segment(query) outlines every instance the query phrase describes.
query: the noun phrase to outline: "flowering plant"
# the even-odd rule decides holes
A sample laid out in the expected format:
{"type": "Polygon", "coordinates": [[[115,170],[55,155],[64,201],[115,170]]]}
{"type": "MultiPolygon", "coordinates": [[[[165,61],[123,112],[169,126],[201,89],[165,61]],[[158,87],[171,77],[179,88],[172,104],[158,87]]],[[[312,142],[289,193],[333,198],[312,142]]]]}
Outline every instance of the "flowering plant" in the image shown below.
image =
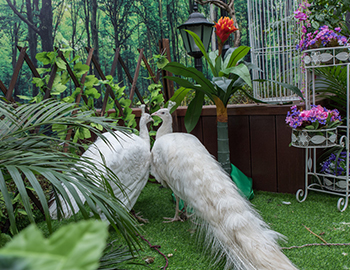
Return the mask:
{"type": "Polygon", "coordinates": [[[326,25],[320,27],[316,30],[313,29],[309,20],[309,17],[311,13],[309,9],[310,5],[307,0],[304,0],[299,6],[298,10],[294,11],[294,16],[298,24],[302,24],[302,35],[299,44],[296,45],[296,49],[302,51],[308,49],[324,47],[330,47],[345,46],[349,45],[348,38],[340,34],[342,28],[338,27],[334,28],[334,30],[331,29],[326,25]]]}
{"type": "Polygon", "coordinates": [[[218,52],[220,56],[222,53],[222,49],[224,44],[229,37],[231,33],[233,33],[238,30],[234,25],[234,23],[233,19],[229,19],[228,17],[222,17],[217,21],[219,22],[215,23],[216,34],[218,38],[218,52]]]}
{"type": "Polygon", "coordinates": [[[321,172],[337,176],[344,176],[346,173],[346,151],[342,151],[342,152],[336,154],[332,153],[325,161],[321,163],[322,169],[321,167],[321,172]]]}
{"type": "Polygon", "coordinates": [[[310,110],[297,110],[297,105],[291,107],[291,111],[288,111],[287,116],[285,120],[287,124],[291,127],[295,129],[307,129],[311,130],[324,129],[334,128],[342,123],[341,118],[337,109],[329,110],[319,105],[312,105],[310,110]]]}

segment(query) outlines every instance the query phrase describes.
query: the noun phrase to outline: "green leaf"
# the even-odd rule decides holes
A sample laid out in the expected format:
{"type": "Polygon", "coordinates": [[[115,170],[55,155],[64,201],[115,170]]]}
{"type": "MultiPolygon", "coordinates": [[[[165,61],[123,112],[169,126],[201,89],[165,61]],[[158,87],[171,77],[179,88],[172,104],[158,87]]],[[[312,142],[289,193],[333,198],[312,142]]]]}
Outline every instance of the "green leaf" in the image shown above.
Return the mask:
{"type": "Polygon", "coordinates": [[[19,99],[27,100],[31,100],[32,98],[32,97],[20,95],[17,95],[17,97],[21,98],[19,99]]]}
{"type": "Polygon", "coordinates": [[[59,84],[55,86],[50,93],[52,94],[50,95],[59,95],[64,92],[67,88],[67,86],[60,84],[59,84]]]}
{"type": "Polygon", "coordinates": [[[225,77],[213,77],[213,83],[216,85],[226,93],[228,88],[232,81],[232,79],[229,79],[225,77]]]}
{"type": "Polygon", "coordinates": [[[63,70],[66,70],[66,63],[62,60],[64,59],[62,59],[58,57],[57,59],[56,57],[56,63],[57,67],[63,70]]]}
{"type": "Polygon", "coordinates": [[[277,81],[272,80],[256,79],[258,80],[254,80],[254,81],[263,83],[264,82],[268,81],[274,83],[275,83],[289,90],[290,90],[300,97],[303,100],[305,100],[302,93],[298,87],[288,84],[279,82],[277,81]]]}
{"type": "Polygon", "coordinates": [[[52,54],[51,54],[47,52],[40,52],[42,53],[38,53],[35,58],[39,61],[43,63],[45,65],[47,65],[51,63],[52,59],[52,54]]]}
{"type": "Polygon", "coordinates": [[[98,99],[101,95],[97,90],[96,88],[90,88],[84,91],[85,96],[86,95],[95,98],[93,99],[98,99]]]}
{"type": "Polygon", "coordinates": [[[98,268],[100,256],[101,258],[108,234],[107,224],[101,221],[91,221],[82,221],[78,223],[73,223],[62,227],[55,232],[49,239],[45,239],[40,230],[33,225],[29,226],[16,236],[5,247],[0,250],[0,254],[4,257],[10,258],[13,257],[23,259],[31,269],[69,270],[94,270],[98,268]]]}
{"type": "Polygon", "coordinates": [[[89,71],[89,66],[85,64],[83,64],[80,62],[79,62],[74,65],[74,70],[77,76],[79,77],[83,75],[84,74],[89,71]]]}
{"type": "Polygon", "coordinates": [[[168,60],[165,56],[161,56],[163,57],[158,58],[157,64],[157,68],[161,69],[170,62],[168,60]]]}
{"type": "Polygon", "coordinates": [[[225,67],[228,68],[238,65],[236,64],[247,55],[250,49],[250,47],[245,46],[241,46],[237,48],[232,52],[232,53],[229,59],[230,59],[225,67]]]}
{"type": "Polygon", "coordinates": [[[204,100],[204,93],[200,92],[196,92],[194,99],[192,100],[187,109],[187,111],[184,119],[185,125],[187,132],[191,132],[195,127],[200,117],[204,100]]]}
{"type": "Polygon", "coordinates": [[[218,50],[214,50],[216,51],[210,51],[209,54],[209,58],[212,64],[215,64],[215,62],[218,56],[218,50]]]}
{"type": "Polygon", "coordinates": [[[18,231],[16,225],[15,217],[14,215],[14,211],[10,195],[6,186],[5,180],[3,174],[3,172],[0,168],[0,190],[3,197],[10,222],[11,229],[13,234],[16,234],[18,231]]]}
{"type": "Polygon", "coordinates": [[[212,72],[214,76],[217,76],[216,70],[211,61],[206,51],[205,50],[204,46],[201,40],[200,39],[197,34],[189,30],[184,30],[187,32],[194,38],[195,43],[201,51],[203,54],[203,55],[207,61],[212,72]]]}
{"type": "Polygon", "coordinates": [[[231,74],[235,74],[238,76],[243,79],[248,86],[252,87],[252,85],[250,73],[248,67],[244,64],[243,63],[236,66],[234,66],[221,71],[219,75],[222,73],[227,75],[228,74],[233,73],[231,74]]]}
{"type": "Polygon", "coordinates": [[[307,125],[309,126],[305,126],[304,129],[310,130],[314,130],[315,129],[313,125],[307,125]]]}
{"type": "Polygon", "coordinates": [[[34,77],[33,77],[32,81],[35,85],[36,83],[36,86],[41,87],[45,85],[45,84],[42,78],[34,77]]]}
{"type": "Polygon", "coordinates": [[[175,106],[172,108],[177,107],[181,104],[182,101],[186,96],[190,90],[193,90],[190,88],[180,87],[179,89],[175,91],[174,95],[172,96],[170,100],[176,102],[176,106],[175,106]]]}
{"type": "MultiPolygon", "coordinates": [[[[174,74],[182,76],[188,78],[193,78],[201,87],[204,92],[209,95],[215,94],[215,89],[211,82],[199,71],[192,67],[188,68],[181,64],[175,62],[171,62],[164,67],[164,69],[174,74]]],[[[189,88],[191,86],[187,85],[181,85],[181,86],[189,88]]],[[[166,78],[170,79],[170,76],[166,78]]]]}

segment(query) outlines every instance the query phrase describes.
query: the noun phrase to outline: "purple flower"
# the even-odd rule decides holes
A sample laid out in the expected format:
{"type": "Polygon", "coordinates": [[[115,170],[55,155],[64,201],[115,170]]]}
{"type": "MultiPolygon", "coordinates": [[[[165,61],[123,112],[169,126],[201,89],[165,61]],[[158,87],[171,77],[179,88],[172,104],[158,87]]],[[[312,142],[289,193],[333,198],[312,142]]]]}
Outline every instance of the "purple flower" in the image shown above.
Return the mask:
{"type": "Polygon", "coordinates": [[[334,110],[329,110],[319,105],[312,105],[310,110],[297,110],[296,104],[291,107],[291,111],[287,112],[287,115],[285,120],[288,125],[293,128],[304,128],[313,124],[311,123],[316,123],[318,128],[327,128],[331,124],[335,122],[339,125],[341,122],[341,116],[340,118],[339,113],[336,109],[334,110]]]}
{"type": "Polygon", "coordinates": [[[321,163],[322,169],[321,167],[321,172],[337,176],[344,176],[346,172],[346,151],[342,151],[339,156],[334,153],[331,154],[325,161],[321,163]]]}

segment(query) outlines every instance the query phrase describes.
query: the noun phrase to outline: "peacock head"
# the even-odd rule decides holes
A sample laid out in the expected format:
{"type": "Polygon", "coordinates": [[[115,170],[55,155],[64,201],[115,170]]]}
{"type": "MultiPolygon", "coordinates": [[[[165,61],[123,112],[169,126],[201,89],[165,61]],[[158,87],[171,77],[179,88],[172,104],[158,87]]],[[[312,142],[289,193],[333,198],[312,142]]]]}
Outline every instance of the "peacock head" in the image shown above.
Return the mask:
{"type": "Polygon", "coordinates": [[[171,118],[171,113],[170,113],[172,108],[176,105],[176,102],[170,101],[168,103],[168,107],[166,108],[162,108],[152,114],[152,116],[156,116],[160,117],[163,121],[168,118],[171,118]]]}
{"type": "Polygon", "coordinates": [[[142,121],[146,124],[150,122],[154,122],[154,120],[151,116],[150,114],[146,113],[146,106],[147,105],[143,104],[140,106],[141,110],[141,115],[140,122],[142,121]]]}

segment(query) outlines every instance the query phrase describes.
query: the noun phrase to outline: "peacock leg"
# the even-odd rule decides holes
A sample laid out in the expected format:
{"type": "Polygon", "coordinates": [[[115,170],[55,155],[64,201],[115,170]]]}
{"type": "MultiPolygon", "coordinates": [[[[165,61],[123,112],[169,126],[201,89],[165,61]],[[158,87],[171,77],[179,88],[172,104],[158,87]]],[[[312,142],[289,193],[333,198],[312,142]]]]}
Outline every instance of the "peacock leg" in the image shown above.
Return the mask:
{"type": "Polygon", "coordinates": [[[130,212],[135,218],[137,220],[140,222],[145,223],[149,223],[148,219],[144,219],[142,216],[141,214],[140,216],[140,212],[136,213],[135,212],[133,208],[130,212]]]}
{"type": "Polygon", "coordinates": [[[174,218],[170,218],[166,217],[163,218],[169,220],[167,221],[163,221],[164,223],[168,223],[176,221],[180,221],[184,222],[183,221],[180,216],[179,203],[180,198],[179,197],[175,195],[176,205],[175,214],[174,218]]]}

